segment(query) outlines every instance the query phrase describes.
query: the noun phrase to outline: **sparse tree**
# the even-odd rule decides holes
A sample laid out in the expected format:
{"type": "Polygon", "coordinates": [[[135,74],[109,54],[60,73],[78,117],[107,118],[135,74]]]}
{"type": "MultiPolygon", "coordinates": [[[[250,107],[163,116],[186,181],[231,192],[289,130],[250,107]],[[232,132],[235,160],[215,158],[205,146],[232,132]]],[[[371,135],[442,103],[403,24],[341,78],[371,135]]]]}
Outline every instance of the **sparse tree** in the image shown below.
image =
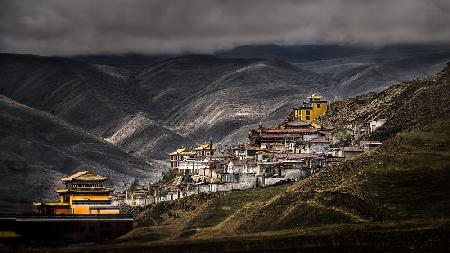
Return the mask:
{"type": "Polygon", "coordinates": [[[175,174],[170,170],[166,171],[163,171],[162,174],[162,180],[164,183],[168,183],[172,182],[175,178],[175,174]]]}
{"type": "Polygon", "coordinates": [[[136,191],[139,186],[139,179],[137,178],[135,178],[133,182],[130,186],[129,188],[129,192],[131,193],[135,191],[136,191]]]}

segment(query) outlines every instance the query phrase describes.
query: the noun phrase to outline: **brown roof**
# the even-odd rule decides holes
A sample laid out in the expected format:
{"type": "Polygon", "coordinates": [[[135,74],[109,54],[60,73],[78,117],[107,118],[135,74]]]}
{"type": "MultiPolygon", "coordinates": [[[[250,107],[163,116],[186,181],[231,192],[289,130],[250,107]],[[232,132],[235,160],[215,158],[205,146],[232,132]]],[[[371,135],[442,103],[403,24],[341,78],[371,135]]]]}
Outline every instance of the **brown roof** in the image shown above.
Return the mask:
{"type": "Polygon", "coordinates": [[[302,138],[303,136],[303,134],[262,134],[261,137],[263,139],[277,139],[294,138],[302,138]]]}
{"type": "Polygon", "coordinates": [[[246,160],[232,160],[230,161],[234,163],[232,164],[238,165],[242,165],[246,164],[246,160]]]}
{"type": "Polygon", "coordinates": [[[304,158],[318,158],[319,156],[319,155],[312,153],[302,153],[298,154],[289,154],[288,157],[289,158],[301,159],[304,158]]]}
{"type": "Polygon", "coordinates": [[[311,125],[311,124],[305,121],[302,121],[299,120],[295,121],[290,121],[285,123],[286,126],[299,127],[307,127],[311,125]]]}
{"type": "Polygon", "coordinates": [[[318,131],[318,129],[312,128],[300,128],[298,129],[267,129],[263,131],[264,133],[275,134],[288,134],[305,133],[313,133],[318,131]]]}

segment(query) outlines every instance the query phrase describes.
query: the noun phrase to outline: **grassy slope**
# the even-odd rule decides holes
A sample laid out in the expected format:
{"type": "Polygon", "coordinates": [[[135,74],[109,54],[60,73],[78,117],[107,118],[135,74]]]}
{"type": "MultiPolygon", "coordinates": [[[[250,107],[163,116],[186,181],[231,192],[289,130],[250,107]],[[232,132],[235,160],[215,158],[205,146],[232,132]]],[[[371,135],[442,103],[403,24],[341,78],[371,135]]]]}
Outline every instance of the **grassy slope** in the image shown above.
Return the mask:
{"type": "Polygon", "coordinates": [[[407,247],[422,247],[426,250],[433,250],[446,244],[445,239],[449,232],[450,217],[448,197],[450,193],[450,129],[446,128],[450,122],[450,116],[424,126],[401,132],[378,149],[363,155],[334,168],[322,171],[300,182],[258,189],[194,196],[170,203],[152,206],[138,216],[137,221],[139,227],[113,244],[94,246],[92,250],[124,249],[131,252],[145,249],[157,252],[168,252],[182,249],[186,252],[207,252],[212,248],[228,252],[258,252],[261,248],[287,251],[303,248],[307,250],[345,249],[358,251],[368,249],[368,244],[375,249],[395,251],[407,247]],[[426,246],[428,239],[423,238],[433,238],[434,244],[426,246]]]}
{"type": "Polygon", "coordinates": [[[414,218],[433,219],[442,217],[449,218],[450,197],[450,128],[450,116],[441,119],[420,128],[402,132],[388,142],[388,146],[382,147],[372,155],[376,160],[369,164],[365,170],[367,174],[367,184],[369,191],[375,194],[378,202],[385,212],[395,218],[414,218]]]}
{"type": "MultiPolygon", "coordinates": [[[[159,205],[150,207],[138,216],[137,224],[143,226],[134,230],[120,241],[123,247],[131,246],[170,245],[179,240],[189,240],[193,244],[204,242],[219,242],[226,237],[228,241],[240,241],[236,238],[275,238],[289,234],[300,236],[319,236],[355,234],[371,231],[385,231],[404,233],[424,231],[431,228],[448,227],[450,216],[450,202],[448,198],[450,191],[450,120],[448,101],[450,97],[449,67],[439,75],[427,80],[417,80],[391,88],[360,103],[348,102],[346,106],[374,106],[382,102],[396,106],[397,111],[384,115],[391,121],[375,134],[386,137],[383,145],[376,150],[366,153],[335,167],[320,172],[304,180],[292,184],[246,191],[238,191],[190,197],[168,204],[163,208],[159,205]],[[141,244],[154,240],[160,241],[150,244],[141,244]],[[423,108],[420,112],[416,111],[418,107],[423,108]]],[[[368,111],[363,111],[359,114],[349,115],[354,118],[363,118],[368,111]]],[[[386,112],[386,108],[378,107],[382,112],[386,112]]]]}
{"type": "Polygon", "coordinates": [[[402,132],[378,149],[332,169],[322,171],[303,181],[292,184],[245,191],[237,191],[185,199],[177,202],[156,216],[153,207],[142,214],[137,221],[140,225],[157,225],[138,229],[127,236],[128,240],[148,241],[153,239],[147,235],[152,234],[154,239],[170,239],[190,237],[200,239],[250,233],[291,229],[304,230],[319,226],[333,228],[340,224],[353,224],[356,228],[364,224],[402,222],[419,220],[429,222],[441,218],[446,219],[450,218],[450,202],[447,197],[450,193],[450,129],[444,127],[450,123],[450,116],[424,127],[402,132]],[[158,217],[157,221],[148,222],[149,217],[158,217]]]}
{"type": "Polygon", "coordinates": [[[276,186],[264,188],[259,188],[243,191],[238,191],[224,192],[209,194],[200,194],[168,203],[160,203],[149,207],[136,217],[136,224],[138,228],[133,231],[124,237],[123,240],[128,241],[145,241],[161,239],[166,239],[185,238],[204,231],[214,230],[227,220],[231,216],[246,206],[265,202],[285,191],[289,184],[285,184],[276,186]]]}

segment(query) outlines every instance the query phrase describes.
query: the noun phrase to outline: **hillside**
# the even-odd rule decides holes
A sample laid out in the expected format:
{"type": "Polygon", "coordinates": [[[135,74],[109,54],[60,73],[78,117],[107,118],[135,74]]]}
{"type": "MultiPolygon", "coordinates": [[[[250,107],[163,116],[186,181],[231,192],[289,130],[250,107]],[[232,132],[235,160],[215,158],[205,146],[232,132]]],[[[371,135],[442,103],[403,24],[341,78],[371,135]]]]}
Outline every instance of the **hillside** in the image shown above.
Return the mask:
{"type": "Polygon", "coordinates": [[[81,127],[87,131],[103,138],[111,137],[118,132],[131,120],[138,115],[145,115],[147,121],[151,121],[151,132],[165,132],[163,136],[150,135],[144,138],[149,142],[142,143],[126,144],[121,147],[125,150],[134,153],[150,161],[154,158],[158,159],[165,158],[165,153],[169,152],[175,144],[181,142],[192,143],[189,139],[184,138],[168,129],[159,123],[154,116],[145,113],[144,103],[140,96],[142,92],[135,86],[131,79],[139,67],[128,67],[96,65],[70,59],[22,55],[0,54],[0,77],[2,81],[0,85],[0,93],[19,102],[36,109],[48,112],[74,125],[81,127]],[[154,151],[146,146],[155,146],[154,151]]]}
{"type": "Polygon", "coordinates": [[[33,109],[0,95],[0,169],[2,173],[0,179],[0,212],[30,212],[30,205],[33,200],[46,199],[54,199],[56,196],[52,189],[62,186],[59,179],[77,170],[89,169],[106,176],[110,177],[112,185],[119,188],[129,185],[134,178],[140,178],[143,182],[155,179],[159,173],[155,166],[128,154],[100,138],[47,113],[33,109]]]}
{"type": "MultiPolygon", "coordinates": [[[[122,249],[170,249],[179,240],[188,245],[219,246],[225,241],[237,244],[237,235],[251,243],[247,250],[253,253],[265,243],[271,242],[269,247],[306,247],[324,250],[333,247],[358,249],[368,246],[405,249],[410,247],[426,250],[428,240],[435,239],[435,247],[448,245],[445,236],[448,232],[450,202],[448,198],[450,191],[450,131],[447,127],[450,123],[449,111],[450,65],[437,75],[427,79],[410,81],[392,87],[378,94],[368,94],[332,104],[333,112],[328,118],[329,123],[343,121],[340,117],[354,110],[349,116],[350,121],[374,115],[387,117],[388,122],[371,137],[383,137],[384,144],[375,150],[356,157],[337,166],[324,170],[298,182],[272,187],[195,196],[150,206],[140,212],[136,220],[138,228],[119,240],[122,249]],[[295,244],[275,244],[276,238],[290,237],[303,238],[295,244]],[[379,242],[379,238],[398,238],[379,242]],[[422,113],[416,108],[424,108],[422,113]]],[[[201,248],[186,246],[185,252],[202,252],[201,248]]],[[[232,248],[221,246],[224,251],[234,252],[232,248]]],[[[107,249],[112,246],[105,245],[98,247],[107,249]]]]}
{"type": "Polygon", "coordinates": [[[154,114],[159,114],[166,124],[175,131],[199,141],[208,141],[210,137],[215,141],[221,141],[224,137],[243,125],[248,125],[275,115],[277,118],[281,117],[279,110],[285,111],[294,105],[311,90],[317,90],[325,93],[332,80],[324,76],[300,69],[285,62],[256,59],[224,59],[203,55],[182,57],[165,61],[150,68],[137,77],[141,88],[147,92],[148,104],[154,114]]]}
{"type": "Polygon", "coordinates": [[[403,130],[410,129],[441,119],[450,114],[450,101],[449,103],[450,91],[448,85],[450,77],[449,66],[447,63],[447,67],[437,75],[424,79],[417,79],[405,82],[391,87],[379,93],[368,93],[354,98],[341,100],[333,103],[331,112],[321,119],[321,123],[334,126],[340,132],[348,131],[347,125],[361,126],[371,120],[382,119],[387,119],[386,123],[368,138],[379,140],[386,140],[403,130]]]}

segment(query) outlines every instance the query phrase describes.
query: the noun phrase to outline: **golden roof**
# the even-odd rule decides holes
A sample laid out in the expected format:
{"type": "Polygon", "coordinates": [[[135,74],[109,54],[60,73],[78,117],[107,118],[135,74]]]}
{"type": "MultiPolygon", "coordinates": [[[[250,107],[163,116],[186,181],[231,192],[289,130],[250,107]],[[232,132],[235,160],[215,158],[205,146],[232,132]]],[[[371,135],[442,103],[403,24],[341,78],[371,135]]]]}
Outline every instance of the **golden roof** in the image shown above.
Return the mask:
{"type": "Polygon", "coordinates": [[[85,188],[72,188],[56,189],[55,192],[60,193],[100,193],[108,193],[113,191],[114,190],[113,188],[99,187],[98,188],[92,187],[87,187],[85,188]]]}
{"type": "Polygon", "coordinates": [[[207,150],[211,149],[211,148],[210,144],[206,143],[204,144],[202,144],[198,147],[194,149],[196,150],[207,150]]]}
{"type": "Polygon", "coordinates": [[[323,97],[317,94],[313,94],[309,97],[307,98],[320,99],[323,97]]]}
{"type": "Polygon", "coordinates": [[[101,176],[96,174],[92,172],[86,171],[80,171],[82,172],[78,172],[68,177],[63,178],[60,180],[64,182],[77,181],[104,181],[108,179],[107,177],[101,176]]]}
{"type": "Polygon", "coordinates": [[[180,154],[184,152],[189,152],[187,148],[183,147],[179,148],[173,152],[168,155],[175,155],[180,154]]]}

